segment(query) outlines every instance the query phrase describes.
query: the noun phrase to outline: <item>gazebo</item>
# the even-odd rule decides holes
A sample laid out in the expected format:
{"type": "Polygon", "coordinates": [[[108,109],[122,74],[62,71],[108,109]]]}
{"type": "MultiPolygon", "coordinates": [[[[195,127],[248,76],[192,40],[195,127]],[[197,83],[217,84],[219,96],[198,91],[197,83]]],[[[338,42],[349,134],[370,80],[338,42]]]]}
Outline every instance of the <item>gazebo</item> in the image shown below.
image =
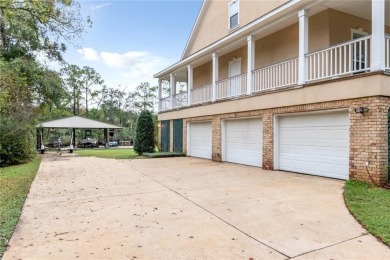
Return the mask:
{"type": "Polygon", "coordinates": [[[75,134],[75,129],[104,129],[104,138],[107,148],[108,146],[108,139],[109,133],[108,135],[110,129],[121,129],[122,127],[102,122],[79,116],[71,116],[67,117],[40,123],[37,127],[37,149],[41,149],[42,142],[41,137],[44,128],[71,129],[73,139],[72,142],[74,146],[76,139],[75,134]]]}

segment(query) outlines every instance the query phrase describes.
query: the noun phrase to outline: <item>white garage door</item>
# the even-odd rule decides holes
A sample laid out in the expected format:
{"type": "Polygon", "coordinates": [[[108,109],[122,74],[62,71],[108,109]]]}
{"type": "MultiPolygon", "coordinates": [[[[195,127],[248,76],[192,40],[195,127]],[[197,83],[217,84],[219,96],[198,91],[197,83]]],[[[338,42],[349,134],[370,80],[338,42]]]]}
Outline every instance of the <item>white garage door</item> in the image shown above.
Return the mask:
{"type": "Polygon", "coordinates": [[[200,123],[189,123],[189,136],[188,153],[190,156],[211,159],[212,149],[212,129],[211,122],[204,122],[200,123]]]}
{"type": "Polygon", "coordinates": [[[263,133],[262,120],[258,118],[251,119],[229,120],[225,121],[224,140],[225,146],[224,161],[248,165],[262,167],[262,137],[263,133]]]}
{"type": "Polygon", "coordinates": [[[279,122],[279,168],[283,170],[342,179],[348,179],[349,173],[349,117],[348,112],[333,112],[324,114],[312,114],[280,117],[279,122]]]}

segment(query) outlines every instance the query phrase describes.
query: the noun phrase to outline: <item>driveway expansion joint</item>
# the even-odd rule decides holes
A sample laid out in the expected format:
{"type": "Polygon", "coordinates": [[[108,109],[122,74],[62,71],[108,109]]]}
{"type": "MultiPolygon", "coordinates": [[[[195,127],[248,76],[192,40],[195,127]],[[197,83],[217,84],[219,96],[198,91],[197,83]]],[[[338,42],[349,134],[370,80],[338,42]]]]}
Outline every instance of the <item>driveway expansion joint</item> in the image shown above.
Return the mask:
{"type": "Polygon", "coordinates": [[[280,251],[261,241],[242,230],[237,227],[234,225],[228,222],[219,216],[210,211],[197,203],[191,200],[175,190],[144,173],[139,170],[135,168],[132,169],[143,175],[147,177],[166,188],[172,192],[176,194],[186,200],[200,208],[211,215],[215,217],[226,224],[238,231],[249,238],[250,238],[255,241],[274,251],[285,257],[287,258],[285,259],[290,259],[291,257],[280,251]]]}
{"type": "Polygon", "coordinates": [[[295,259],[295,258],[309,254],[313,252],[319,251],[324,249],[328,248],[344,243],[348,242],[355,239],[369,235],[368,231],[360,235],[347,239],[329,245],[319,248],[309,251],[303,253],[292,257],[289,259],[295,259]]]}

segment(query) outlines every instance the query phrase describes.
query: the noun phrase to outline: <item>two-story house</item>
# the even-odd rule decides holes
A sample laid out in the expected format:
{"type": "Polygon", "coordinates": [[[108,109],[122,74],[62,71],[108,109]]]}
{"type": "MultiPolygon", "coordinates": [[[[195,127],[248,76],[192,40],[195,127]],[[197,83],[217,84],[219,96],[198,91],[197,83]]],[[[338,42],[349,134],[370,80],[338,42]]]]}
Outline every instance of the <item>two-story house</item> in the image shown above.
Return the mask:
{"type": "Polygon", "coordinates": [[[388,123],[390,100],[390,0],[230,0],[205,0],[202,6],[180,61],[154,75],[159,79],[159,124],[160,144],[163,150],[183,152],[190,156],[255,166],[273,170],[281,170],[344,179],[370,180],[370,174],[375,181],[385,183],[387,179],[389,128],[388,123]]]}

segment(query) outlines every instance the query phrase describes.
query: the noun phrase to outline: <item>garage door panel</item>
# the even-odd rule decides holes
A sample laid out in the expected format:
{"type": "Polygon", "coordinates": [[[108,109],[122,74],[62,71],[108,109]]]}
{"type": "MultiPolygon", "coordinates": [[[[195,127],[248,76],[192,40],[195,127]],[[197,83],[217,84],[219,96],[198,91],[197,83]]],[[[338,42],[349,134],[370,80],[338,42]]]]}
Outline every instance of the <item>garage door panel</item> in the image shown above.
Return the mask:
{"type": "Polygon", "coordinates": [[[235,153],[230,153],[228,158],[226,159],[231,159],[228,161],[232,162],[239,161],[240,164],[250,165],[254,165],[253,161],[257,159],[258,161],[258,163],[260,163],[260,159],[257,153],[251,153],[247,152],[249,153],[241,153],[243,154],[235,153]]]}
{"type": "Polygon", "coordinates": [[[344,179],[348,179],[349,169],[349,117],[348,112],[336,112],[319,114],[301,115],[282,117],[279,120],[279,169],[284,170],[344,179]]]}
{"type": "Polygon", "coordinates": [[[243,164],[255,166],[262,166],[262,123],[261,119],[255,118],[256,119],[251,119],[229,120],[225,121],[224,128],[225,135],[224,146],[223,148],[225,152],[224,160],[230,162],[238,163],[243,164]]]}
{"type": "Polygon", "coordinates": [[[202,122],[200,123],[193,123],[189,124],[189,145],[188,150],[190,156],[202,158],[211,159],[212,141],[212,129],[211,122],[202,122]]]}
{"type": "MultiPolygon", "coordinates": [[[[335,147],[335,153],[337,157],[341,157],[349,159],[349,149],[344,147],[335,147]]],[[[346,145],[348,145],[347,143],[346,145]]]]}

